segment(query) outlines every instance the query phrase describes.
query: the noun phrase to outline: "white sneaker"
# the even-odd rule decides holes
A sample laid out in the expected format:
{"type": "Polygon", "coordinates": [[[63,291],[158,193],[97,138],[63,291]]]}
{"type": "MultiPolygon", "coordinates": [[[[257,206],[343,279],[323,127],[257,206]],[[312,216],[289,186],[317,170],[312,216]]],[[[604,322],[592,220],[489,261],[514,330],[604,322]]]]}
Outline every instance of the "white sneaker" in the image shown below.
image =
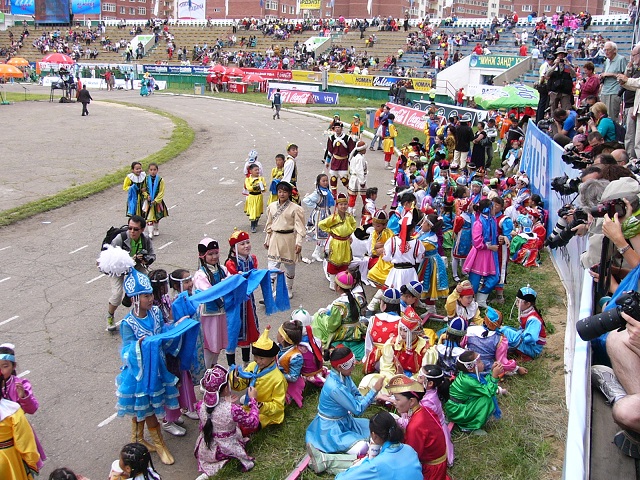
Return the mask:
{"type": "Polygon", "coordinates": [[[186,435],[186,429],[175,424],[176,423],[170,422],[164,422],[163,420],[162,425],[162,430],[175,436],[182,436],[186,435]]]}
{"type": "Polygon", "coordinates": [[[202,474],[195,479],[197,480],[208,480],[210,477],[206,474],[204,473],[202,474]]]}
{"type": "Polygon", "coordinates": [[[159,228],[156,226],[153,233],[154,236],[159,236],[159,228]]]}
{"type": "Polygon", "coordinates": [[[185,411],[184,410],[183,415],[192,420],[199,420],[199,416],[197,412],[195,411],[185,411]]]}

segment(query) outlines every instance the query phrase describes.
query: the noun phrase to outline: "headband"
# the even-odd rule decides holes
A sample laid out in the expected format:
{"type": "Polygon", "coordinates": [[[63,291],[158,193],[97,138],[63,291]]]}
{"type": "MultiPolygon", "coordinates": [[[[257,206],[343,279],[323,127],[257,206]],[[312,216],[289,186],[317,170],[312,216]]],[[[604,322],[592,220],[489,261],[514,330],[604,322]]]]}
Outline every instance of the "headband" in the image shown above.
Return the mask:
{"type": "Polygon", "coordinates": [[[468,369],[473,368],[477,365],[478,361],[480,358],[479,354],[478,356],[473,359],[472,361],[464,362],[458,359],[458,360],[464,367],[468,369]]]}
{"type": "Polygon", "coordinates": [[[293,345],[294,343],[290,338],[286,332],[283,327],[283,325],[280,325],[278,329],[278,332],[288,344],[293,345]]]}
{"type": "Polygon", "coordinates": [[[432,375],[425,373],[421,369],[419,376],[421,376],[430,380],[434,380],[437,379],[442,378],[444,377],[444,373],[442,372],[438,375],[432,375]]]}
{"type": "Polygon", "coordinates": [[[355,364],[355,357],[352,351],[347,356],[338,360],[331,360],[331,366],[336,369],[348,370],[350,368],[355,364]]]}
{"type": "Polygon", "coordinates": [[[15,363],[15,355],[7,354],[0,354],[0,360],[5,360],[10,361],[15,363]]]}
{"type": "Polygon", "coordinates": [[[191,280],[192,280],[193,276],[191,275],[188,276],[184,278],[177,278],[170,274],[169,279],[175,282],[177,282],[181,284],[186,281],[191,280]]]}

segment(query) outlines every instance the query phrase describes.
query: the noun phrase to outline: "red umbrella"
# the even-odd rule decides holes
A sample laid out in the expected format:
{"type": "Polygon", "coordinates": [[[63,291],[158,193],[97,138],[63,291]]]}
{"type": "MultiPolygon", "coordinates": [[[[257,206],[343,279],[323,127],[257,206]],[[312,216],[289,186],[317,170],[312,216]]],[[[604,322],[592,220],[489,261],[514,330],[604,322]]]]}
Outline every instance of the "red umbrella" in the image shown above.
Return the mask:
{"type": "Polygon", "coordinates": [[[208,83],[212,83],[214,81],[215,77],[213,74],[209,74],[206,78],[206,80],[208,83]]]}
{"type": "Polygon", "coordinates": [[[40,62],[44,63],[61,64],[67,64],[71,65],[76,62],[69,56],[64,54],[58,53],[51,53],[42,58],[40,62]]]}
{"type": "Polygon", "coordinates": [[[212,67],[209,68],[208,72],[220,73],[224,74],[226,72],[226,68],[222,65],[221,64],[217,64],[212,67]]]}
{"type": "Polygon", "coordinates": [[[226,70],[226,75],[231,76],[244,76],[244,71],[241,69],[237,67],[233,67],[231,68],[226,70]]]}
{"type": "Polygon", "coordinates": [[[257,74],[247,74],[249,75],[245,75],[242,79],[243,82],[248,83],[257,83],[264,82],[265,78],[257,74]]]}

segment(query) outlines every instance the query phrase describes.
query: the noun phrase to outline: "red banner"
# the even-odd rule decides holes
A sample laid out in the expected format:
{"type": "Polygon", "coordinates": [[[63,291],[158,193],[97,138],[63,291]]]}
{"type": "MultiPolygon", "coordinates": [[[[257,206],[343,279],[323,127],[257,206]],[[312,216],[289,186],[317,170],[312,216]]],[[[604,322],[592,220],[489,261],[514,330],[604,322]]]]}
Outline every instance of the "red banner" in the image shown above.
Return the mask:
{"type": "Polygon", "coordinates": [[[426,113],[420,110],[398,105],[388,102],[387,105],[390,109],[391,113],[395,115],[394,123],[406,126],[423,132],[426,120],[426,113]]]}
{"type": "Polygon", "coordinates": [[[268,80],[276,80],[274,79],[283,80],[292,80],[292,73],[290,70],[274,69],[245,68],[241,69],[247,74],[257,74],[268,80]]]}
{"type": "Polygon", "coordinates": [[[305,104],[310,104],[314,103],[314,98],[312,93],[308,92],[304,92],[292,90],[281,90],[281,97],[282,103],[305,104]]]}
{"type": "Polygon", "coordinates": [[[229,82],[228,85],[228,91],[231,93],[241,93],[243,94],[247,93],[247,85],[246,83],[236,82],[229,82]]]}

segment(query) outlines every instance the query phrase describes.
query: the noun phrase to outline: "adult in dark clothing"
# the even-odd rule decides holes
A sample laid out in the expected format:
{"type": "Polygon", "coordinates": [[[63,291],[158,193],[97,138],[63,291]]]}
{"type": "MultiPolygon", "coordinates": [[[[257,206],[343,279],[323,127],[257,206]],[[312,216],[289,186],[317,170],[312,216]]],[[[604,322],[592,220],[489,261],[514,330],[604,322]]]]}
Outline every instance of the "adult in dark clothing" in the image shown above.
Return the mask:
{"type": "Polygon", "coordinates": [[[400,105],[406,105],[407,89],[406,85],[404,81],[400,81],[399,84],[398,90],[396,98],[396,102],[400,105]]]}
{"type": "Polygon", "coordinates": [[[549,86],[549,93],[551,112],[559,107],[567,110],[571,109],[573,100],[573,79],[576,75],[575,69],[568,61],[565,57],[567,52],[564,48],[560,47],[556,49],[556,58],[552,66],[547,72],[545,76],[549,86]]]}
{"type": "Polygon", "coordinates": [[[484,128],[485,126],[484,122],[478,122],[478,128],[473,140],[473,148],[471,158],[471,162],[476,165],[477,168],[481,167],[485,168],[486,164],[486,145],[488,142],[487,137],[487,133],[484,128]]]}
{"type": "Polygon", "coordinates": [[[77,100],[78,102],[82,103],[82,116],[89,115],[88,108],[87,110],[87,105],[91,102],[92,98],[90,94],[85,85],[83,85],[81,89],[78,93],[77,100]]]}
{"type": "Polygon", "coordinates": [[[454,152],[453,162],[457,162],[461,169],[466,169],[467,159],[470,149],[470,145],[474,138],[474,134],[472,128],[470,127],[471,117],[470,113],[465,113],[460,119],[460,124],[456,126],[454,134],[456,145],[454,152]]]}

